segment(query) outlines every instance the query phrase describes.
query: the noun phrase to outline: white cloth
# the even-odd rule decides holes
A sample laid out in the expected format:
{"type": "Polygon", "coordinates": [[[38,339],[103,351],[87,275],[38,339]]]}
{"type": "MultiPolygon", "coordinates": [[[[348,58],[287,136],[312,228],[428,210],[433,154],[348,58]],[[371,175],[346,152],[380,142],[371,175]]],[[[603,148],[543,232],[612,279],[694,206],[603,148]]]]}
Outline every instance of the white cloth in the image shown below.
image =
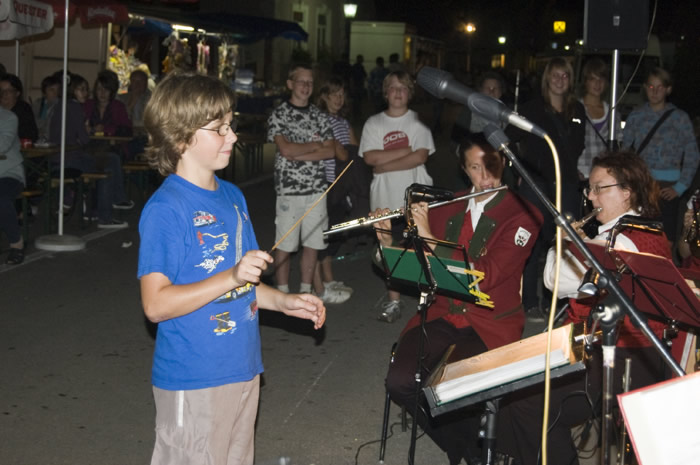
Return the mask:
{"type": "MultiPolygon", "coordinates": [[[[591,120],[586,122],[585,127],[585,133],[584,148],[578,160],[577,164],[579,172],[586,178],[590,176],[593,158],[598,156],[609,149],[598,134],[606,141],[609,137],[610,132],[609,125],[610,107],[607,102],[603,102],[604,110],[604,115],[600,118],[596,119],[591,117],[586,108],[586,116],[591,120]],[[594,125],[598,127],[597,133],[594,125]]],[[[618,111],[615,116],[615,123],[616,129],[615,137],[618,142],[622,142],[622,136],[620,118],[620,114],[618,111]]],[[[584,100],[579,100],[582,104],[584,100]]]]}
{"type": "MultiPolygon", "coordinates": [[[[575,298],[579,297],[578,289],[586,272],[589,267],[581,263],[568,248],[564,242],[562,245],[562,256],[560,270],[558,294],[558,298],[575,298]]],[[[556,252],[555,247],[551,247],[548,252],[543,278],[544,284],[549,290],[553,290],[555,277],[555,266],[556,252]]],[[[630,210],[604,224],[599,226],[598,233],[593,239],[586,239],[585,242],[596,242],[600,244],[604,243],[607,238],[608,233],[621,217],[625,215],[633,215],[638,216],[639,214],[632,210],[630,210]]],[[[622,233],[617,235],[615,243],[614,249],[637,252],[639,248],[627,237],[622,233]]]]}
{"type": "MultiPolygon", "coordinates": [[[[468,205],[466,211],[471,213],[470,216],[471,220],[472,230],[475,231],[480,218],[484,211],[485,207],[495,196],[498,193],[496,192],[489,196],[485,199],[480,201],[476,201],[476,198],[473,197],[468,200],[468,205]]],[[[475,191],[473,187],[470,193],[474,193],[475,191]]]]}
{"type": "MultiPolygon", "coordinates": [[[[376,150],[389,150],[409,146],[414,151],[427,148],[429,156],[436,151],[432,135],[427,127],[421,123],[415,111],[409,110],[404,115],[397,117],[391,117],[383,112],[371,116],[364,125],[358,155],[363,156],[365,152],[376,150]]],[[[405,188],[414,183],[432,185],[432,179],[428,174],[423,164],[412,169],[375,174],[370,187],[370,209],[383,208],[396,209],[403,206],[405,188]]]]}

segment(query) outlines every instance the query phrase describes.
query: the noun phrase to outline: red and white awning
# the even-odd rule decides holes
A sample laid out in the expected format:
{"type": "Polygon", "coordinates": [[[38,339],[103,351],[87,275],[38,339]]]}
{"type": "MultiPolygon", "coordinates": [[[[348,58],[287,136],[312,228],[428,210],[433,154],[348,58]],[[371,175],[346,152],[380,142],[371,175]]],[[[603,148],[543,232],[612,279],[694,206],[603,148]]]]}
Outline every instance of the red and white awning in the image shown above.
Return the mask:
{"type": "Polygon", "coordinates": [[[14,40],[33,35],[44,33],[50,31],[53,27],[54,16],[52,7],[45,3],[33,0],[0,0],[0,40],[14,40]]]}
{"type": "MultiPolygon", "coordinates": [[[[124,24],[129,22],[128,11],[126,5],[116,0],[70,0],[68,8],[68,22],[72,23],[76,16],[80,17],[81,24],[85,27],[94,26],[101,26],[110,23],[124,24]]],[[[65,23],[65,0],[41,0],[54,6],[54,21],[56,25],[61,26],[65,23]]]]}

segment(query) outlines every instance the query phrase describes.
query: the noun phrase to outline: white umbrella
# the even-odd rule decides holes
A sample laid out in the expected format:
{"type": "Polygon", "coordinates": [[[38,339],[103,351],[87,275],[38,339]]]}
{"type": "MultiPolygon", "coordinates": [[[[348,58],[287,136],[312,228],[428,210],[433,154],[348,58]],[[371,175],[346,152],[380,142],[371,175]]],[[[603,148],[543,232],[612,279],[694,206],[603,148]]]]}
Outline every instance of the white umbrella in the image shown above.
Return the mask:
{"type": "Polygon", "coordinates": [[[53,27],[53,22],[54,18],[53,9],[50,5],[38,1],[30,0],[0,0],[0,40],[16,40],[16,74],[19,74],[19,39],[29,36],[44,33],[50,31],[53,27]]]}

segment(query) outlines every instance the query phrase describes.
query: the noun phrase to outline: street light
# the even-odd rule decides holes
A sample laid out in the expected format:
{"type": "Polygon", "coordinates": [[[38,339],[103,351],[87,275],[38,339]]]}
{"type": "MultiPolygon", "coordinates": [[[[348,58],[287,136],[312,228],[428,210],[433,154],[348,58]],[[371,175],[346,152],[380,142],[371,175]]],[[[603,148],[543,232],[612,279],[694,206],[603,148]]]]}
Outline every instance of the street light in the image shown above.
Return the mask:
{"type": "Polygon", "coordinates": [[[347,3],[343,5],[343,7],[344,15],[346,19],[354,19],[356,15],[358,5],[356,4],[351,3],[347,3]]]}
{"type": "Polygon", "coordinates": [[[464,29],[467,35],[467,43],[468,47],[467,60],[467,72],[470,72],[471,52],[471,38],[472,34],[476,31],[476,26],[470,22],[466,24],[464,29]]]}
{"type": "Polygon", "coordinates": [[[346,20],[345,23],[346,35],[345,33],[347,43],[346,52],[349,58],[350,54],[351,26],[351,21],[355,18],[357,11],[358,5],[353,3],[345,3],[343,6],[344,15],[346,20]]]}
{"type": "Polygon", "coordinates": [[[498,43],[502,45],[504,45],[506,42],[506,37],[504,36],[499,36],[498,39],[498,43]]]}

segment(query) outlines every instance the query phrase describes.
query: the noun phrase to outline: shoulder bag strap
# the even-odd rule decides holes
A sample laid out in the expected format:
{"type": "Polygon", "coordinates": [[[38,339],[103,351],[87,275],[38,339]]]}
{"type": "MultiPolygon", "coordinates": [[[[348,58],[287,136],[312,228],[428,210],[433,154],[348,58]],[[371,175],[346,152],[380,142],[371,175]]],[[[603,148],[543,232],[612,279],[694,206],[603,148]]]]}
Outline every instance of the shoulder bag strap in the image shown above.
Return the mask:
{"type": "MultiPolygon", "coordinates": [[[[603,137],[595,126],[590,118],[586,114],[586,120],[590,125],[593,129],[598,137],[603,142],[606,147],[608,146],[608,141],[603,137]]],[[[609,118],[606,118],[606,122],[607,120],[609,118]]]]}
{"type": "Polygon", "coordinates": [[[655,133],[658,129],[674,110],[675,109],[670,109],[663,114],[649,132],[636,151],[637,154],[641,154],[641,153],[648,144],[655,133]]]}

